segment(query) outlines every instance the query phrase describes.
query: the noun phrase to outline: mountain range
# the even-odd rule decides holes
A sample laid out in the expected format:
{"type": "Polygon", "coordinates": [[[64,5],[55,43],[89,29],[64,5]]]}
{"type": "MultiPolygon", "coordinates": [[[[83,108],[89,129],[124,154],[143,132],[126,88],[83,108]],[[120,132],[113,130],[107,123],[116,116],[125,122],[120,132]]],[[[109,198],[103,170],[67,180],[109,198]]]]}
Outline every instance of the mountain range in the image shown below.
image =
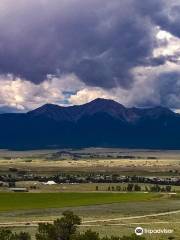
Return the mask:
{"type": "Polygon", "coordinates": [[[98,98],[88,103],[81,105],[64,107],[52,104],[46,104],[32,111],[25,113],[10,113],[0,114],[0,148],[17,149],[56,148],[102,147],[115,147],[138,148],[161,149],[180,149],[180,115],[167,108],[159,106],[152,108],[127,108],[120,104],[112,100],[98,98]]]}

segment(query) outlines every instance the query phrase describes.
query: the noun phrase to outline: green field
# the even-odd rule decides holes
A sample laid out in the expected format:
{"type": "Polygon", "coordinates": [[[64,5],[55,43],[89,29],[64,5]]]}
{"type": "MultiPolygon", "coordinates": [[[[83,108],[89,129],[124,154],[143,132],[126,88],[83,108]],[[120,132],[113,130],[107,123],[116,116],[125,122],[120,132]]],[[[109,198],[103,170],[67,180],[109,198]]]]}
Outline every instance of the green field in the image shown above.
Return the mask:
{"type": "Polygon", "coordinates": [[[70,207],[83,206],[103,204],[117,203],[124,202],[145,201],[159,199],[161,195],[157,194],[133,193],[0,193],[0,211],[22,210],[35,209],[59,208],[70,207]]]}

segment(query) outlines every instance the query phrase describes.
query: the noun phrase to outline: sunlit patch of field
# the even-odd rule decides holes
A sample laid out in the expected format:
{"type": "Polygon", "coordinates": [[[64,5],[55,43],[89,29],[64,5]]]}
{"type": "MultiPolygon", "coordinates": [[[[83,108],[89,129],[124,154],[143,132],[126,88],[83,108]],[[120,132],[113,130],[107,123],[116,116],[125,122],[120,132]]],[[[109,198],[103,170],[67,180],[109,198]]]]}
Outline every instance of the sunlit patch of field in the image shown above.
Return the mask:
{"type": "Polygon", "coordinates": [[[9,160],[4,159],[0,159],[0,167],[1,171],[7,171],[11,168],[16,168],[22,170],[27,170],[35,172],[47,172],[70,171],[92,171],[96,172],[100,171],[104,171],[111,172],[109,171],[130,172],[168,172],[169,170],[174,171],[180,171],[180,159],[153,159],[155,160],[140,159],[136,160],[136,159],[131,160],[129,159],[95,159],[89,160],[85,159],[75,160],[55,160],[37,159],[35,158],[31,159],[17,158],[9,160]]]}
{"type": "Polygon", "coordinates": [[[74,154],[78,153],[81,157],[74,160],[70,158],[68,159],[57,159],[59,158],[50,159],[46,158],[59,150],[44,150],[17,152],[10,151],[0,150],[0,172],[7,171],[11,168],[16,168],[20,170],[28,170],[34,172],[55,173],[61,171],[83,171],[87,172],[91,171],[96,172],[128,172],[132,173],[145,172],[167,172],[180,171],[180,151],[158,151],[140,150],[118,149],[99,149],[89,148],[91,149],[73,150],[67,150],[74,154]],[[100,157],[95,157],[92,155],[98,155],[98,153],[100,157]],[[108,157],[113,156],[115,157],[108,157]]]}

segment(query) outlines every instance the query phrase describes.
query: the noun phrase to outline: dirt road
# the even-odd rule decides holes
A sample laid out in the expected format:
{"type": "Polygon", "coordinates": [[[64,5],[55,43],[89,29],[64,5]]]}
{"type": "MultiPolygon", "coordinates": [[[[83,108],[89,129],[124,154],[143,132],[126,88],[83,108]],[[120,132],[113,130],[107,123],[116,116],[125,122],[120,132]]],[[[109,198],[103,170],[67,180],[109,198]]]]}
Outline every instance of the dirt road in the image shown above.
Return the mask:
{"type": "MultiPolygon", "coordinates": [[[[147,223],[120,223],[116,224],[114,224],[110,222],[117,221],[128,220],[139,219],[149,217],[149,218],[151,217],[164,216],[172,214],[176,214],[180,213],[180,210],[175,210],[177,211],[172,211],[160,213],[144,215],[135,216],[127,217],[114,218],[108,219],[104,219],[92,220],[84,221],[82,222],[82,226],[93,226],[93,223],[95,224],[94,226],[98,226],[97,223],[105,223],[109,225],[122,225],[139,224],[149,224],[147,223]]],[[[39,223],[53,223],[53,221],[27,221],[25,222],[10,222],[0,223],[0,227],[24,227],[22,226],[31,227],[37,227],[39,223]]],[[[163,224],[169,223],[167,222],[155,222],[160,224],[162,223],[163,224]]],[[[180,223],[180,222],[174,222],[176,223],[180,223]]],[[[154,221],[153,223],[155,223],[154,221]]]]}

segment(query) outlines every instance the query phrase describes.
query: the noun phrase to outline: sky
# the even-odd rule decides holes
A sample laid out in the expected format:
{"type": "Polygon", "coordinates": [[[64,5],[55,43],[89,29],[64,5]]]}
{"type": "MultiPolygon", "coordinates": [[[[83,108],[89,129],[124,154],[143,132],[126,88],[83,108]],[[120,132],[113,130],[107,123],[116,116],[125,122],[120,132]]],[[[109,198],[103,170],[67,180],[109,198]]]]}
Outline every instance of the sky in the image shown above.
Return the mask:
{"type": "Polygon", "coordinates": [[[127,107],[151,107],[161,105],[179,111],[180,105],[180,0],[60,0],[0,0],[0,112],[24,112],[38,107],[46,103],[52,103],[62,105],[76,105],[85,103],[99,97],[112,99],[119,102],[127,107]]]}

